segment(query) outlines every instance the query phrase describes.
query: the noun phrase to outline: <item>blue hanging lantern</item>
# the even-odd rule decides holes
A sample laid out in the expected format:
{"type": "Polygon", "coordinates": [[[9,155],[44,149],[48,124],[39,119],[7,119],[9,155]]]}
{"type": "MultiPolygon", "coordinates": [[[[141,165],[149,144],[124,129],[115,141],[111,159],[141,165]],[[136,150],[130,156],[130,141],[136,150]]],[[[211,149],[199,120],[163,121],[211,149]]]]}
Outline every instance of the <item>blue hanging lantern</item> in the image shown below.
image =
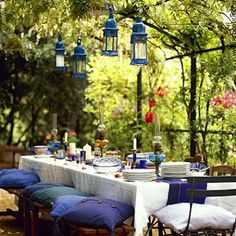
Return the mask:
{"type": "Polygon", "coordinates": [[[111,56],[117,56],[118,54],[117,49],[118,51],[118,30],[116,24],[116,20],[113,18],[112,7],[109,7],[109,17],[105,24],[105,28],[103,31],[103,48],[102,55],[111,56]]]}
{"type": "Polygon", "coordinates": [[[143,23],[142,22],[141,18],[138,17],[136,20],[136,23],[133,25],[131,37],[131,64],[134,65],[146,65],[148,64],[147,59],[147,35],[145,27],[143,23]]]}
{"type": "Polygon", "coordinates": [[[63,43],[61,35],[59,35],[58,40],[56,43],[55,48],[55,56],[56,68],[55,66],[56,71],[64,71],[66,70],[65,65],[65,52],[64,43],[63,43]]]}
{"type": "Polygon", "coordinates": [[[87,78],[86,69],[86,55],[84,47],[81,44],[81,40],[79,39],[78,38],[77,45],[74,50],[73,63],[73,78],[80,78],[82,79],[87,78]]]}

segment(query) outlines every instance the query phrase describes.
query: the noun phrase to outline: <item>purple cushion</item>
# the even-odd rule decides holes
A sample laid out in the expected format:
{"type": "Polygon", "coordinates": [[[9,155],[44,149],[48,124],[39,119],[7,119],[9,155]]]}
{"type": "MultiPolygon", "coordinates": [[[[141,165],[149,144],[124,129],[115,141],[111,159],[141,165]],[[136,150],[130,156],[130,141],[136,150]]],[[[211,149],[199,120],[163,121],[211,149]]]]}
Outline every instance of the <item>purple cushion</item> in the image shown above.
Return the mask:
{"type": "Polygon", "coordinates": [[[40,182],[40,178],[35,174],[29,171],[21,169],[5,169],[0,172],[0,187],[3,188],[24,188],[30,185],[36,184],[36,183],[40,182]]]}
{"type": "Polygon", "coordinates": [[[134,214],[134,210],[133,207],[127,204],[119,202],[114,200],[101,197],[88,197],[78,203],[73,207],[64,213],[60,220],[76,225],[83,226],[90,226],[94,228],[107,228],[113,231],[115,227],[121,224],[125,220],[134,214]]]}
{"type": "Polygon", "coordinates": [[[85,196],[69,195],[64,195],[66,196],[61,196],[56,199],[53,203],[53,209],[50,213],[55,219],[62,216],[66,211],[74,206],[82,200],[86,198],[85,196]]]}
{"type": "Polygon", "coordinates": [[[42,182],[32,185],[28,186],[25,188],[24,189],[21,193],[21,195],[27,198],[31,196],[34,192],[39,190],[48,188],[57,187],[64,186],[63,184],[57,183],[51,183],[42,182]]]}

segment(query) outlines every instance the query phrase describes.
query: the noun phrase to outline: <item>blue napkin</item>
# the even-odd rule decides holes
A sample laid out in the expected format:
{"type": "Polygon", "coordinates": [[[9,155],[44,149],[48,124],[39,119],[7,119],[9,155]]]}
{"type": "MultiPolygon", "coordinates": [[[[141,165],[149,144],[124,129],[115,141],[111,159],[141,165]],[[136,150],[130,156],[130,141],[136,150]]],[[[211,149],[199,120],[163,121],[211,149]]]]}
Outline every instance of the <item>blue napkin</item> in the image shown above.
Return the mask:
{"type": "MultiPolygon", "coordinates": [[[[187,190],[190,189],[191,189],[191,185],[186,182],[179,179],[170,179],[172,178],[164,179],[165,178],[161,179],[162,182],[166,182],[170,184],[169,190],[168,197],[167,205],[179,203],[184,202],[189,202],[189,198],[187,194],[187,190]]],[[[195,203],[204,204],[205,200],[205,197],[195,197],[194,202],[195,203]]],[[[205,183],[198,183],[200,184],[196,184],[196,189],[201,189],[203,190],[207,188],[207,184],[205,183]]]]}

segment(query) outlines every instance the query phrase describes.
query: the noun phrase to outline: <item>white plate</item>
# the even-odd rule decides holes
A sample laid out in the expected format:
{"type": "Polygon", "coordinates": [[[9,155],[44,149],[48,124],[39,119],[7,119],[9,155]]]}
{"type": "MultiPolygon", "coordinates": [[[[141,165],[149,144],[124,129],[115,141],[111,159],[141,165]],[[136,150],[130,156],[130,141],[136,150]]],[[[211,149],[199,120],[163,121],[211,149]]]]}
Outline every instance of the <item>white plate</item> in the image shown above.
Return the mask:
{"type": "Polygon", "coordinates": [[[132,173],[130,174],[137,173],[135,174],[139,173],[137,174],[144,173],[155,173],[155,169],[126,169],[121,172],[126,173],[132,173]]]}
{"type": "Polygon", "coordinates": [[[124,177],[128,177],[139,178],[137,177],[143,178],[152,176],[156,173],[154,172],[152,173],[122,173],[124,177]]]}
{"type": "Polygon", "coordinates": [[[191,176],[204,176],[206,173],[206,171],[190,171],[189,174],[191,176]]]}
{"type": "Polygon", "coordinates": [[[139,181],[142,182],[148,182],[153,181],[157,179],[157,176],[155,175],[151,176],[153,177],[143,178],[124,178],[123,176],[123,180],[131,182],[139,181]]]}
{"type": "Polygon", "coordinates": [[[170,167],[175,166],[190,166],[190,162],[163,162],[162,161],[161,166],[172,166],[170,167]]]}
{"type": "Polygon", "coordinates": [[[43,154],[39,154],[41,155],[34,155],[35,158],[48,158],[54,155],[43,154]]]}

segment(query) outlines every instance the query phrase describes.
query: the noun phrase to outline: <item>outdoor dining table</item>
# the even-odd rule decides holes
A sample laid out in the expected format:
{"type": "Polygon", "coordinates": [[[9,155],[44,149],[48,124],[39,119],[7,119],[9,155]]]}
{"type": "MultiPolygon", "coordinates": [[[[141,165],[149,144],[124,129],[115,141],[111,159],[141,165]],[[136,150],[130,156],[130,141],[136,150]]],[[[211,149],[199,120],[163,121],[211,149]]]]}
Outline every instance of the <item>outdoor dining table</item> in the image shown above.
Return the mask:
{"type": "MultiPolygon", "coordinates": [[[[133,205],[135,211],[134,218],[135,236],[139,236],[143,235],[143,228],[146,227],[148,221],[148,217],[154,212],[167,205],[170,186],[170,182],[158,180],[147,182],[139,182],[141,181],[130,182],[126,181],[122,178],[116,178],[114,174],[108,173],[101,174],[96,172],[93,166],[87,165],[85,169],[75,163],[48,157],[37,158],[33,156],[22,156],[19,164],[19,168],[31,171],[39,175],[42,182],[54,182],[66,184],[93,195],[107,197],[122,202],[133,205]]],[[[236,203],[235,205],[236,196],[229,196],[231,197],[219,198],[207,198],[205,202],[206,203],[222,206],[236,215],[236,203]]],[[[228,183],[222,184],[209,184],[208,189],[236,188],[236,184],[228,183]]]]}

